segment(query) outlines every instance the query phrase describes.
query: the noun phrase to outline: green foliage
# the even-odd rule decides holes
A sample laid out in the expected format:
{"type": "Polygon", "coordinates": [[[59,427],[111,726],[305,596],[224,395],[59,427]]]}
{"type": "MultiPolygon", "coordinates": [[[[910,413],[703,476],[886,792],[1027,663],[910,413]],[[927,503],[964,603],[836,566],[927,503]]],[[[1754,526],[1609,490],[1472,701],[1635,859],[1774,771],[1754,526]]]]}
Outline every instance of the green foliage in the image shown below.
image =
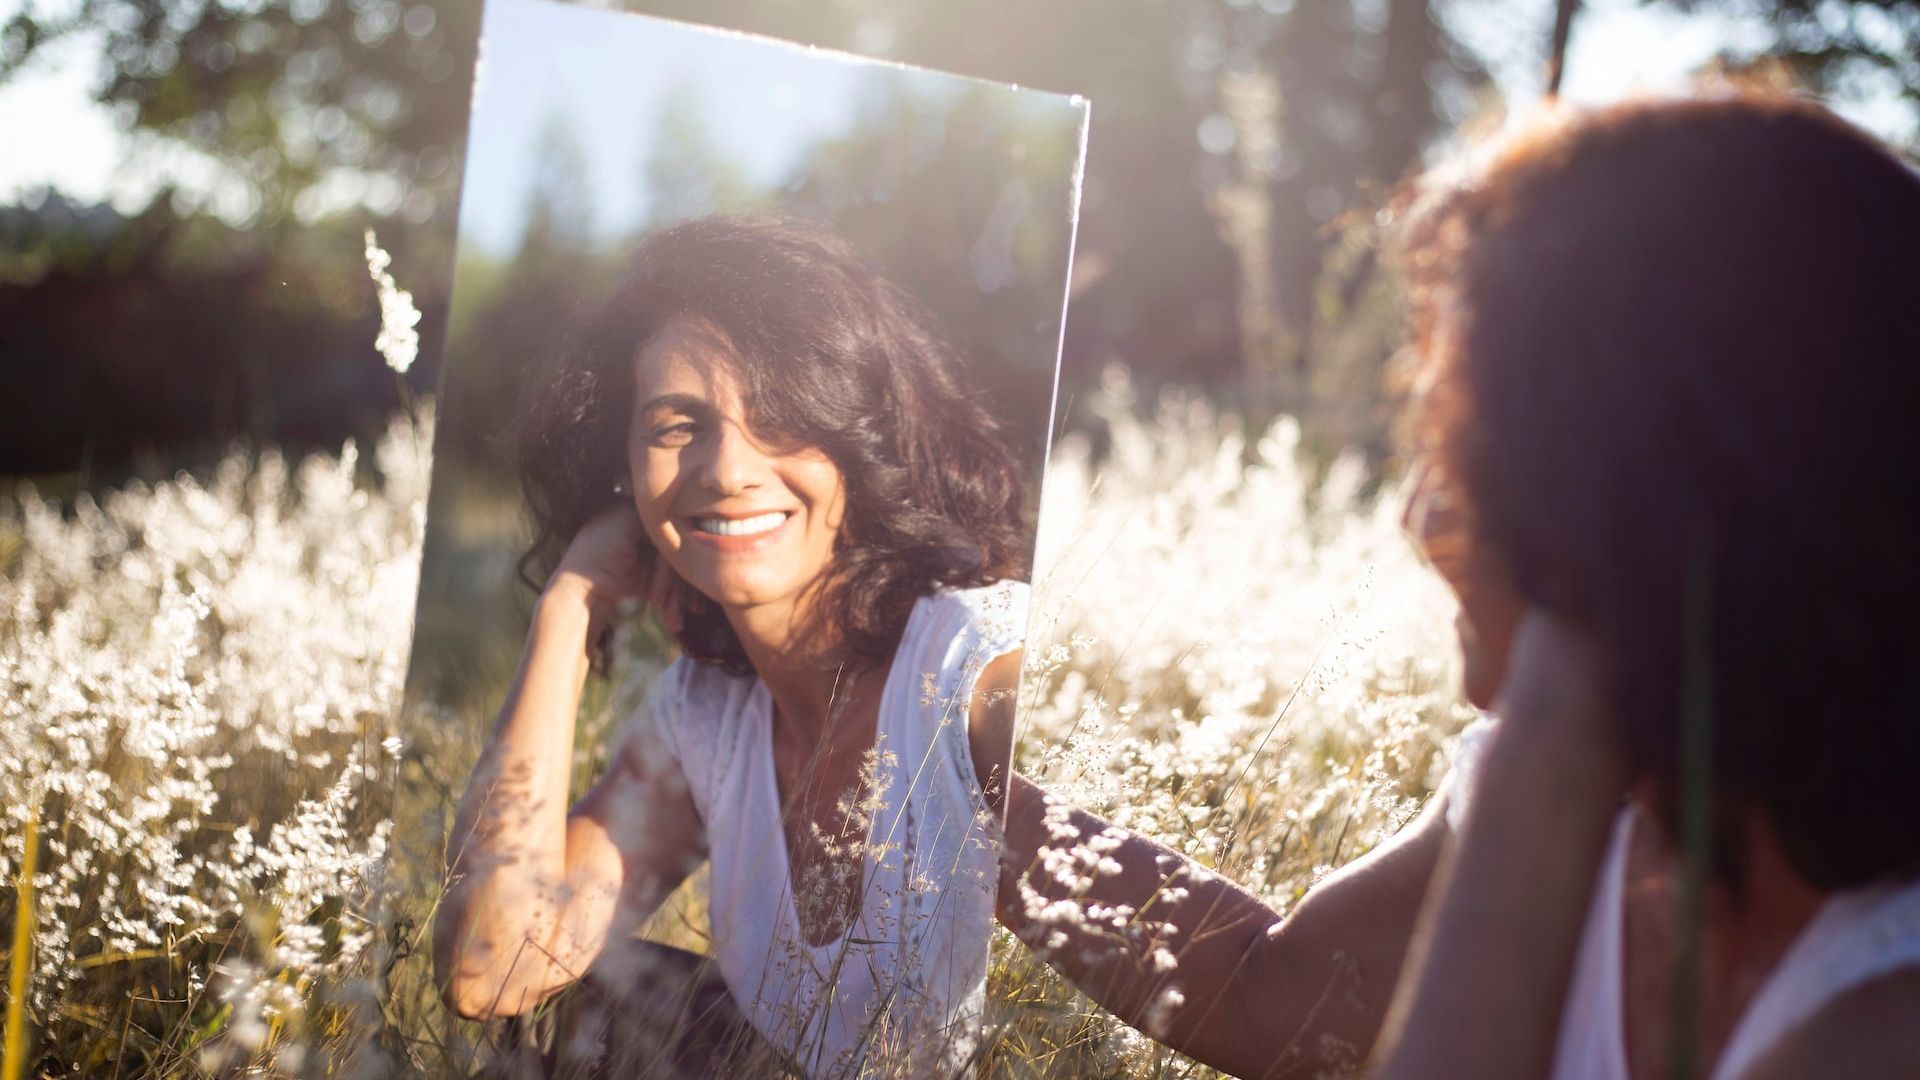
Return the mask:
{"type": "MultiPolygon", "coordinates": [[[[1094,103],[1062,397],[1075,402],[1106,362],[1126,361],[1145,385],[1200,384],[1258,414],[1261,391],[1302,420],[1315,447],[1386,446],[1380,391],[1397,325],[1391,286],[1370,253],[1350,258],[1354,230],[1431,144],[1484,98],[1482,63],[1454,34],[1464,6],[1456,1],[1305,3],[987,0],[967,5],[850,0],[803,5],[771,0],[631,0],[634,9],[1087,96],[1094,103]],[[1271,79],[1276,107],[1267,132],[1233,108],[1231,86],[1250,75],[1271,79]],[[1252,226],[1226,210],[1229,194],[1259,201],[1266,213],[1252,226]]],[[[83,270],[95,282],[146,257],[162,268],[224,266],[247,317],[226,320],[235,343],[205,343],[182,370],[210,369],[225,411],[155,425],[127,415],[114,428],[169,449],[182,429],[286,438],[283,400],[309,406],[316,384],[275,369],[319,372],[324,330],[280,318],[289,296],[321,305],[336,328],[369,315],[368,294],[308,279],[335,265],[371,215],[426,312],[421,387],[436,376],[454,202],[480,4],[467,0],[77,0],[68,5],[24,4],[0,29],[0,81],[70,34],[96,36],[105,53],[98,93],[125,125],[200,152],[245,193],[247,235],[207,219],[190,195],[166,192],[167,228],[113,224],[99,207],[14,208],[0,222],[0,281],[23,290],[7,321],[30,329],[8,348],[15,372],[2,397],[36,404],[0,427],[53,433],[0,463],[0,471],[126,465],[133,447],[56,437],[88,423],[81,405],[19,372],[61,370],[90,385],[118,385],[106,317],[49,306],[39,287],[60,268],[83,270]],[[73,347],[59,350],[40,332],[57,325],[73,347]]],[[[1778,33],[1774,53],[1814,86],[1845,95],[1885,87],[1920,102],[1920,4],[1913,0],[1674,1],[1682,9],[1751,13],[1778,33]]],[[[862,135],[821,150],[808,194],[873,237],[875,256],[931,302],[942,286],[911,259],[913,230],[968,219],[940,207],[1002,197],[935,170],[904,173],[930,194],[900,207],[848,201],[898,154],[925,107],[901,102],[865,118],[862,135]]],[[[675,195],[658,208],[664,218],[764,204],[706,133],[723,119],[676,100],[663,123],[672,136],[635,169],[675,195]]],[[[563,116],[542,158],[539,228],[559,265],[590,208],[569,193],[563,116]]],[[[1011,288],[964,309],[952,330],[991,356],[1016,319],[1011,288]]],[[[392,402],[368,395],[357,426],[373,430],[392,402]]],[[[1049,265],[1050,253],[1019,250],[1011,266],[1049,265]]],[[[524,340],[546,306],[534,303],[515,331],[524,340]]],[[[354,428],[331,417],[317,424],[331,440],[354,428]]],[[[166,416],[165,395],[147,417],[166,416]]]]}
{"type": "MultiPolygon", "coordinates": [[[[1688,11],[1709,11],[1720,7],[1757,14],[1774,28],[1778,39],[1762,63],[1785,64],[1795,81],[1823,95],[1845,96],[1857,93],[1882,93],[1905,102],[1911,108],[1920,108],[1920,1],[1904,0],[1764,0],[1737,6],[1721,0],[1666,0],[1673,6],[1688,11]]],[[[1910,149],[1920,149],[1920,125],[1909,128],[1910,149]]],[[[1728,57],[1732,68],[1752,67],[1752,58],[1728,57]]]]}
{"type": "Polygon", "coordinates": [[[83,0],[55,16],[26,5],[0,28],[0,81],[19,70],[50,42],[79,31],[100,35],[107,71],[97,94],[127,125],[176,139],[210,155],[248,189],[252,223],[272,227],[295,217],[309,222],[341,206],[321,185],[345,183],[384,216],[403,211],[418,222],[451,205],[459,171],[455,157],[466,112],[480,5],[462,0],[416,3],[398,0],[83,0]]]}

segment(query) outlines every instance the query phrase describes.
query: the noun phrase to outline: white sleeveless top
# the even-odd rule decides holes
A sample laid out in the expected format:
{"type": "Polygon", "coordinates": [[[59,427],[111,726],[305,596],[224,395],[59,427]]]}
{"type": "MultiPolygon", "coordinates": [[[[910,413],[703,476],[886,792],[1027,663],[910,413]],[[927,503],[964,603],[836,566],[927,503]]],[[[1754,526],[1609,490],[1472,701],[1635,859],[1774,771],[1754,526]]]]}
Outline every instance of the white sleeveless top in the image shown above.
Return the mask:
{"type": "MultiPolygon", "coordinates": [[[[1712,1080],[1735,1080],[1759,1063],[1776,1042],[1840,994],[1878,976],[1920,964],[1920,880],[1832,894],[1791,945],[1741,1017],[1712,1072],[1712,1080]]],[[[1629,806],[1616,818],[1588,912],[1559,1025],[1552,1080],[1628,1080],[1623,987],[1624,901],[1628,848],[1637,812],[1629,806]]],[[[1495,721],[1485,717],[1464,730],[1456,756],[1446,816],[1456,830],[1462,822],[1495,721]]]]}
{"type": "Polygon", "coordinates": [[[761,681],[682,658],[665,671],[629,724],[654,723],[682,769],[705,830],[712,871],[709,902],[714,959],[734,999],[759,1032],[813,1076],[855,1075],[868,1048],[881,1046],[890,1063],[914,1062],[914,1071],[948,1070],[964,1062],[978,1044],[997,876],[1001,824],[985,803],[968,743],[970,707],[975,682],[987,663],[1021,647],[1026,629],[1028,586],[1010,581],[976,589],[939,592],[916,602],[886,677],[876,723],[877,801],[885,800],[871,820],[860,910],[844,935],[823,947],[808,944],[796,916],[771,746],[773,711],[770,693],[761,681]]]}

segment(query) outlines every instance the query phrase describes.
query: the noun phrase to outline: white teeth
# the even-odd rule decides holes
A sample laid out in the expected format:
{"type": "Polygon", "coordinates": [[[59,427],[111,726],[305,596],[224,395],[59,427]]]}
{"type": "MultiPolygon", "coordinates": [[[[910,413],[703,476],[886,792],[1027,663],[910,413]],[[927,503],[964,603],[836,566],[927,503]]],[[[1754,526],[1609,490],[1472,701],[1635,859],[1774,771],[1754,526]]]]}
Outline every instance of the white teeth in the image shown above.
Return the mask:
{"type": "Polygon", "coordinates": [[[702,531],[721,536],[747,536],[767,532],[782,525],[788,516],[785,512],[770,512],[742,519],[698,518],[694,520],[695,526],[702,531]]]}

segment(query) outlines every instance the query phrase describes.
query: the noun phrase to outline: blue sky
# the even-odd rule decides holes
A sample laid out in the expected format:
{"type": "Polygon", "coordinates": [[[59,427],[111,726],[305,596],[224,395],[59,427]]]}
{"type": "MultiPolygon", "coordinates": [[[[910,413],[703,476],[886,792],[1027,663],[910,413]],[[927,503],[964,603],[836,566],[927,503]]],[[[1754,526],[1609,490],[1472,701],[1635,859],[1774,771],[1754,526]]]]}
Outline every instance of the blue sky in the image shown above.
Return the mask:
{"type": "MultiPolygon", "coordinates": [[[[601,234],[624,235],[643,222],[648,211],[643,165],[656,139],[662,106],[675,93],[690,95],[710,122],[704,129],[718,156],[740,167],[760,187],[782,184],[814,143],[852,128],[862,102],[884,86],[904,80],[910,93],[926,97],[953,93],[973,80],[659,19],[587,9],[543,0],[490,0],[483,25],[483,52],[471,128],[472,139],[461,209],[461,235],[503,252],[517,242],[542,128],[558,118],[572,134],[588,165],[584,180],[601,234]]],[[[1062,107],[1062,96],[1002,88],[1011,106],[1062,107]]]]}

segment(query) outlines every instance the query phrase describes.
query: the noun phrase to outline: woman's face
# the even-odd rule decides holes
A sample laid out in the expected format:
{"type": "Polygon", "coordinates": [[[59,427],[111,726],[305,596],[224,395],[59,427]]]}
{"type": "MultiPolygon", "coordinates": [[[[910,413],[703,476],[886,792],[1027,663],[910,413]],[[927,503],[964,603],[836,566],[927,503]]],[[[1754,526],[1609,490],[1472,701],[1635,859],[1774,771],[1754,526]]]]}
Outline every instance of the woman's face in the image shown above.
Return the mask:
{"type": "Polygon", "coordinates": [[[628,440],[628,463],[636,509],[650,539],[675,572],[696,590],[729,610],[797,602],[829,567],[845,511],[845,487],[841,473],[822,451],[809,447],[774,446],[749,427],[730,346],[719,332],[699,319],[683,316],[673,319],[636,358],[634,410],[628,440]]]}
{"type": "Polygon", "coordinates": [[[1459,601],[1455,627],[1463,664],[1463,693],[1471,704],[1482,709],[1491,708],[1503,683],[1513,638],[1526,609],[1506,570],[1486,544],[1471,543],[1458,499],[1446,490],[1437,468],[1423,463],[1415,466],[1413,485],[1401,521],[1431,566],[1446,582],[1459,601]]]}

